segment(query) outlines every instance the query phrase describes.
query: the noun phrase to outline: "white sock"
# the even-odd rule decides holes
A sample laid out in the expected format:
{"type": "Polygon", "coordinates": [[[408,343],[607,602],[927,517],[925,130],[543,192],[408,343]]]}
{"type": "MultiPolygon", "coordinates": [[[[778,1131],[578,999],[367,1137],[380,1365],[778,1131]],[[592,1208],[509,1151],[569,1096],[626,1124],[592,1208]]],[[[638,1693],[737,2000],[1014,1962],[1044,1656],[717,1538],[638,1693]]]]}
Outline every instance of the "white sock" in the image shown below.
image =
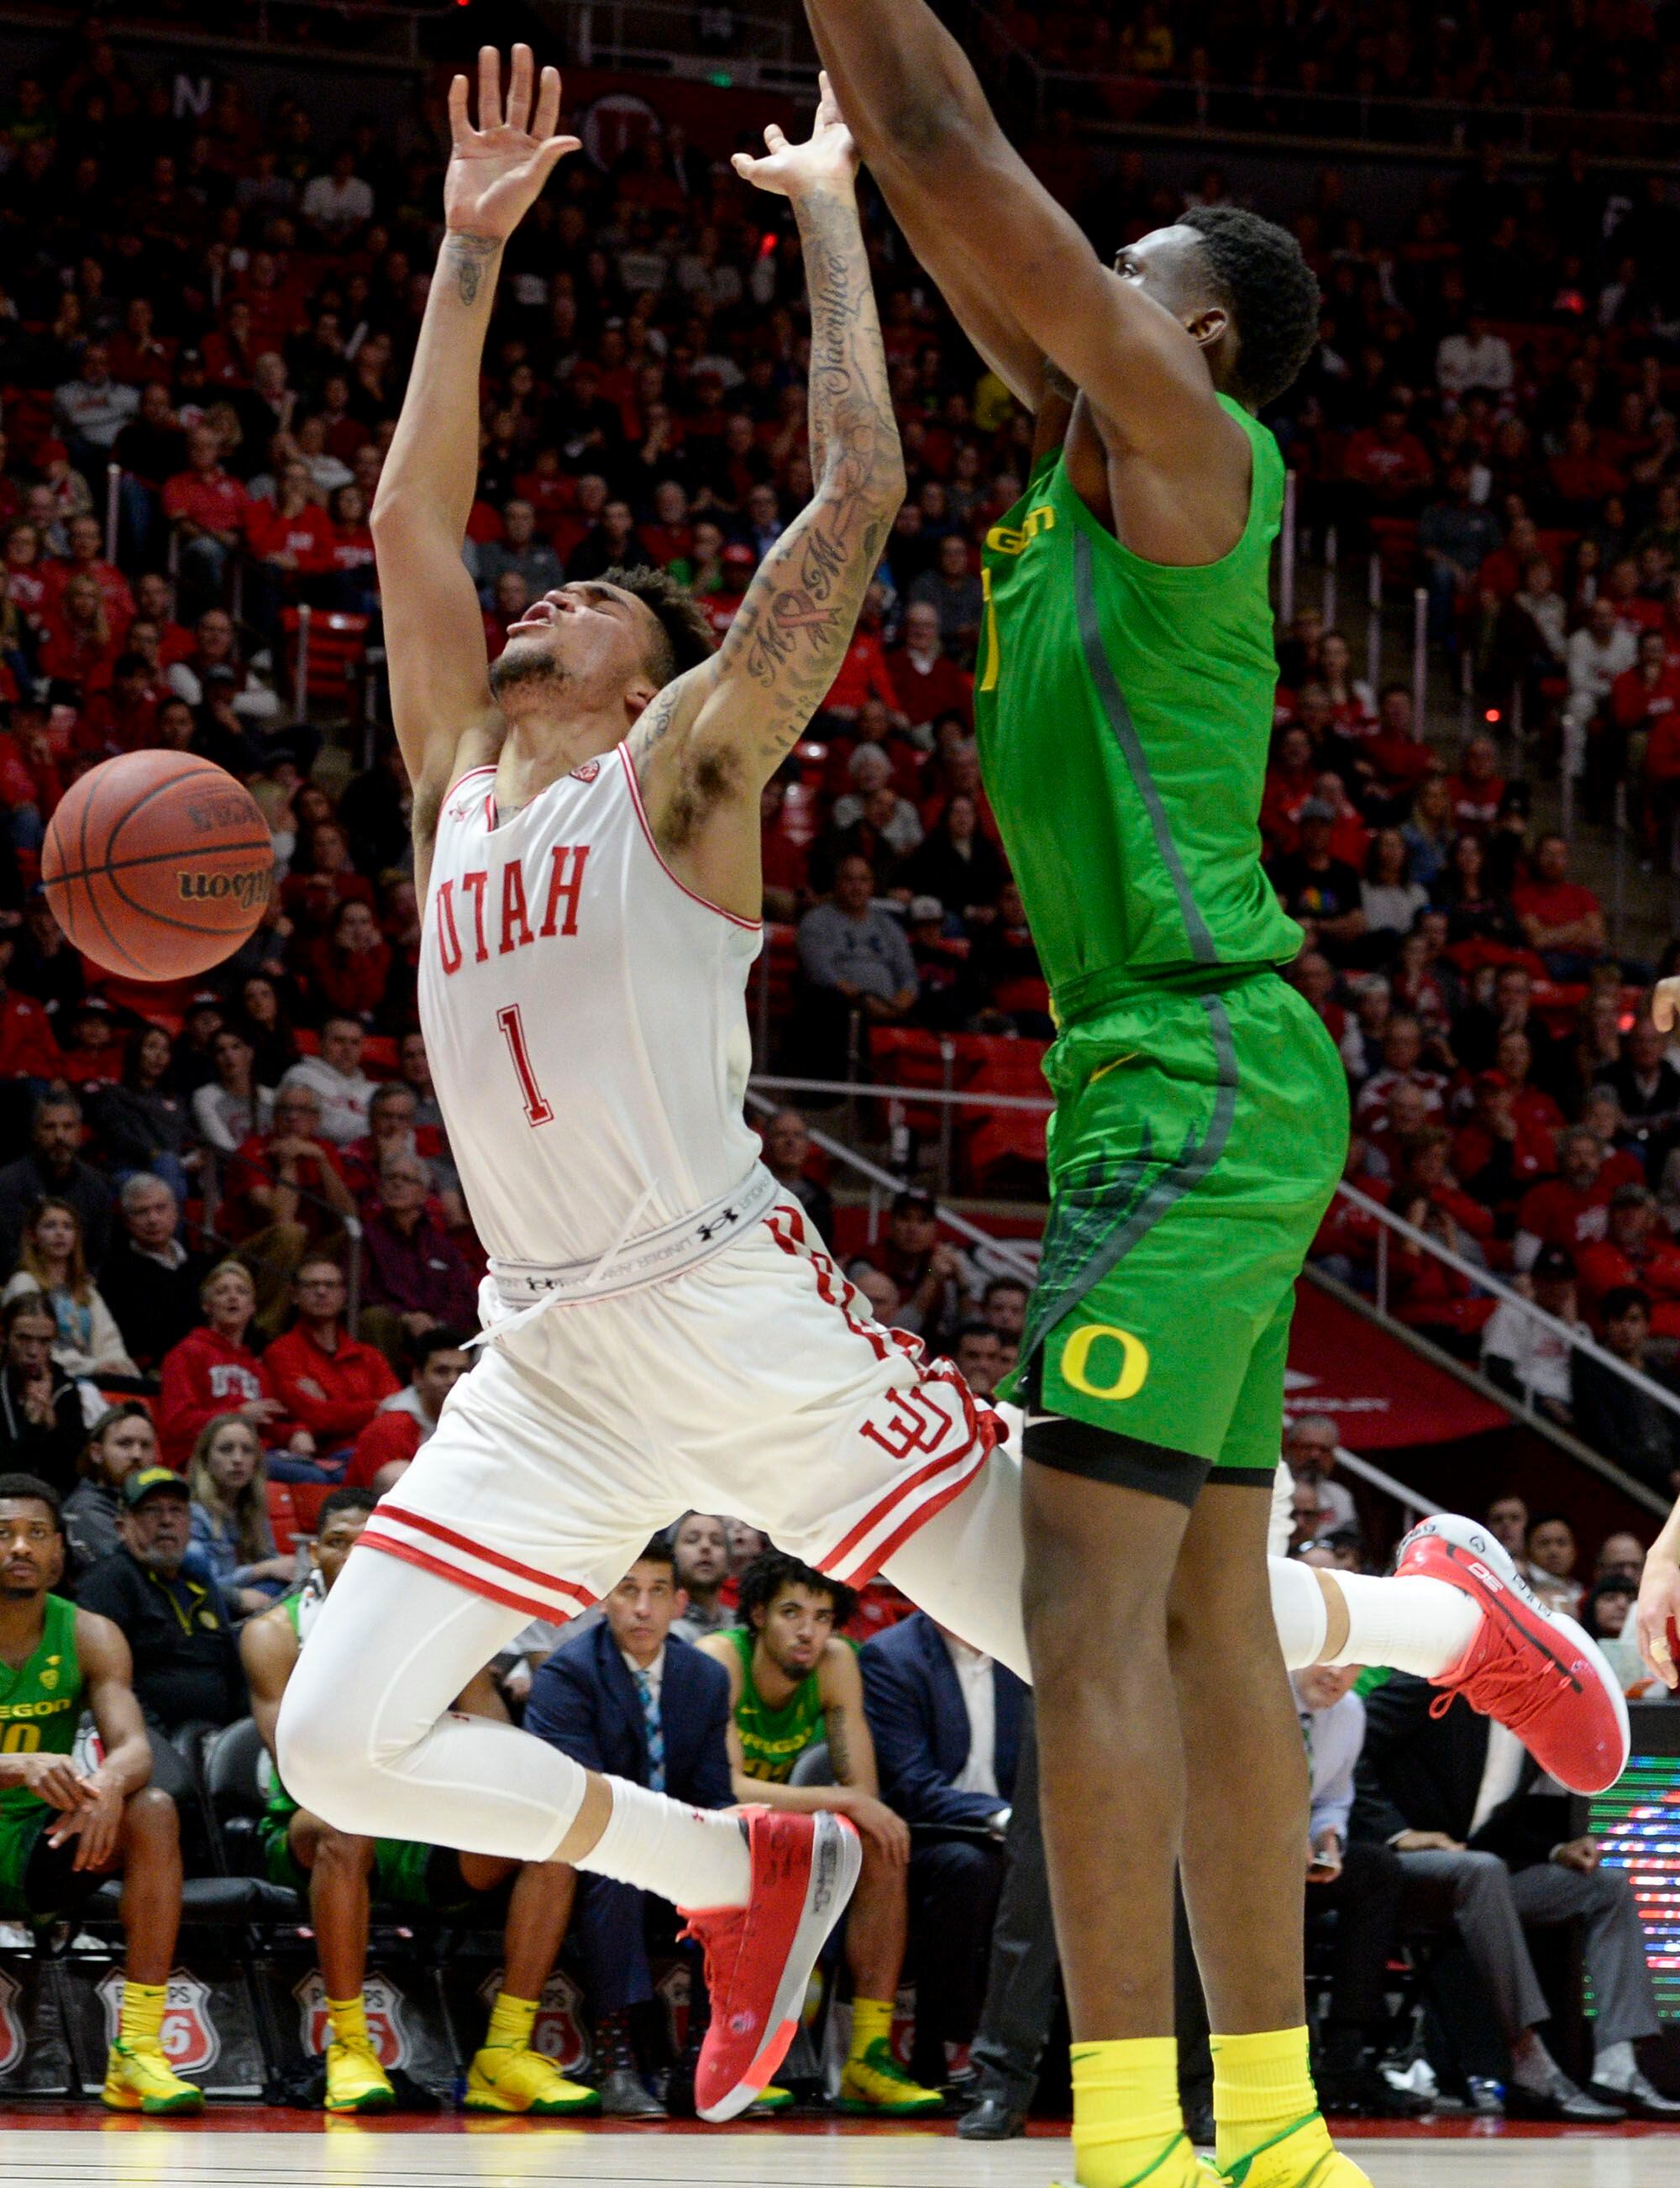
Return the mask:
{"type": "Polygon", "coordinates": [[[1332,1576],[1339,1587],[1349,1612],[1350,1631],[1346,1645],[1329,1661],[1389,1668],[1426,1678],[1438,1678],[1465,1655],[1483,1616],[1471,1598],[1447,1582],[1420,1577],[1384,1577],[1339,1572],[1332,1576]]]}
{"type": "Polygon", "coordinates": [[[1323,1651],[1328,1626],[1328,1606],[1316,1568],[1274,1555],[1268,1561],[1273,1617],[1287,1668],[1294,1672],[1317,1663],[1323,1651]]]}
{"type": "Polygon", "coordinates": [[[1628,2039],[1606,2044],[1596,2052],[1593,2080],[1601,2086],[1624,2092],[1630,2088],[1638,2067],[1632,2043],[1628,2039]]]}
{"type": "Polygon", "coordinates": [[[684,1909],[745,1907],[750,1896],[751,1867],[747,1836],[740,1818],[728,1813],[701,1811],[624,1780],[606,1777],[614,1805],[597,1846],[575,1866],[655,1892],[684,1909]]]}

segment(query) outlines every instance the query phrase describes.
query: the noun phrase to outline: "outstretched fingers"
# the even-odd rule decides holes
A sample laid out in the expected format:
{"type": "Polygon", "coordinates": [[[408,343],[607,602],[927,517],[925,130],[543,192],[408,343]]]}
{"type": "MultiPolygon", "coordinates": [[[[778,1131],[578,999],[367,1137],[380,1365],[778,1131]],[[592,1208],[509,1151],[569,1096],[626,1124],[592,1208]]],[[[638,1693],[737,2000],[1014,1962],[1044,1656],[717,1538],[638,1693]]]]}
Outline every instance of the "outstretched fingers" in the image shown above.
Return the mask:
{"type": "Polygon", "coordinates": [[[448,108],[453,143],[460,144],[473,133],[469,115],[470,87],[467,77],[463,74],[458,74],[451,79],[448,97],[448,108]]]}
{"type": "Polygon", "coordinates": [[[555,133],[559,120],[561,98],[561,78],[557,67],[548,65],[542,70],[533,133],[539,141],[552,138],[555,133]]]}
{"type": "Polygon", "coordinates": [[[530,118],[532,103],[533,58],[530,46],[521,42],[513,47],[505,121],[509,129],[523,133],[530,118]]]}
{"type": "Polygon", "coordinates": [[[489,133],[501,126],[499,55],[494,46],[486,45],[480,48],[479,66],[478,129],[482,133],[489,133]]]}

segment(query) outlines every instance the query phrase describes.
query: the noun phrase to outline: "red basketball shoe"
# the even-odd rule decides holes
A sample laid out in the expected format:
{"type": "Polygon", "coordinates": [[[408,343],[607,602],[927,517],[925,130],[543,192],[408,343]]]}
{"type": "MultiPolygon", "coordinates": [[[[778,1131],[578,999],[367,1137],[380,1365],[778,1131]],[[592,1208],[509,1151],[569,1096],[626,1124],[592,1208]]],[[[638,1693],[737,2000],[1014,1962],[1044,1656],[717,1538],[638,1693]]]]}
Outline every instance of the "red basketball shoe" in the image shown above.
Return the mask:
{"type": "Polygon", "coordinates": [[[1438,1514],[1414,1527],[1401,1543],[1396,1574],[1444,1581],[1470,1597],[1482,1612],[1481,1624],[1461,1661],[1433,1681],[1446,1698],[1460,1693],[1474,1709],[1507,1727],[1553,1777],[1576,1794],[1596,1794],[1614,1784],[1626,1767],[1630,1741],[1628,1713],[1620,1684],[1598,1647],[1573,1619],[1545,1608],[1501,1544],[1485,1529],[1461,1515],[1438,1514]]]}
{"type": "Polygon", "coordinates": [[[702,1945],[712,2016],[696,2069],[695,2102],[699,2117],[713,2123],[729,2121],[749,2107],[770,2084],[800,2022],[810,1972],[824,1943],[848,1903],[861,1868],[861,1840],[850,1821],[832,1813],[800,1814],[750,1807],[741,1813],[749,1836],[753,1895],[744,1909],[683,1910],[691,1936],[702,1945]]]}

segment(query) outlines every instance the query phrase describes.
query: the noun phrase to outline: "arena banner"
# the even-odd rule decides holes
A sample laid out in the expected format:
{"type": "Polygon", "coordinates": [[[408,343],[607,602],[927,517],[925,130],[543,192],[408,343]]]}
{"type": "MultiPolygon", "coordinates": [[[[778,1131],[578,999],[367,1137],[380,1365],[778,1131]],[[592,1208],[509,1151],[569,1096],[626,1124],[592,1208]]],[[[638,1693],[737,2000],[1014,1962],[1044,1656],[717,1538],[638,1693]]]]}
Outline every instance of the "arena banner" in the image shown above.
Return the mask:
{"type": "Polygon", "coordinates": [[[1356,1452],[1384,1450],[1457,1441],[1508,1425],[1508,1413],[1411,1350],[1381,1326],[1305,1279],[1299,1287],[1286,1379],[1285,1406],[1289,1416],[1320,1412],[1336,1421],[1346,1447],[1356,1452]]]}

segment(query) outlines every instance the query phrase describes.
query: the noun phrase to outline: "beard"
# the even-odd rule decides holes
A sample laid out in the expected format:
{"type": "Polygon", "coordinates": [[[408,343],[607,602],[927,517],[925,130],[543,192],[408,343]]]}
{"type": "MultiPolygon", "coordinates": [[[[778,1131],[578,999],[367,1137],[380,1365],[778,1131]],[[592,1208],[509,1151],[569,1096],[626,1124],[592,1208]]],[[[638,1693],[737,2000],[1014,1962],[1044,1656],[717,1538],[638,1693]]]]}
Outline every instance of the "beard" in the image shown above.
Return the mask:
{"type": "Polygon", "coordinates": [[[488,682],[493,696],[499,700],[505,692],[522,688],[560,687],[568,680],[568,671],[550,648],[535,638],[516,638],[510,641],[501,655],[489,666],[488,682]]]}

